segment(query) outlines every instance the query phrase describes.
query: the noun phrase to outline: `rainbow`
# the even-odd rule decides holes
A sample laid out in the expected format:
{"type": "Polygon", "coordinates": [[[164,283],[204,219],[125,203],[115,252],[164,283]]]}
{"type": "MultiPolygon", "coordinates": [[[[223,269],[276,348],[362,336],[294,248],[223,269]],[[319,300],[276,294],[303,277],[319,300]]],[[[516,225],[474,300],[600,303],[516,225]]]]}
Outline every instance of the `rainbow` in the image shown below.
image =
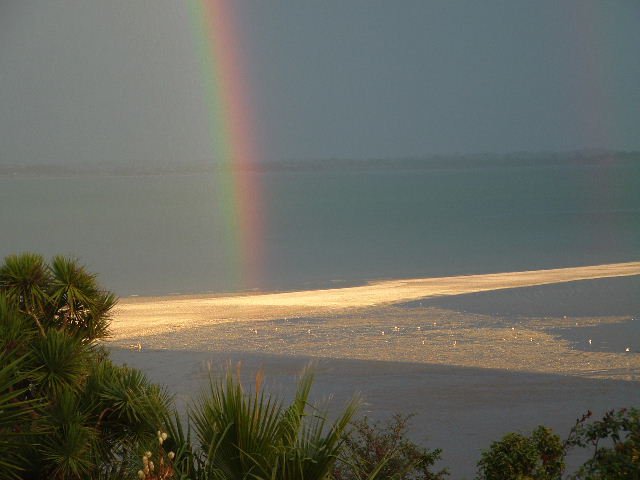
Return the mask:
{"type": "Polygon", "coordinates": [[[249,78],[245,66],[245,51],[242,47],[233,0],[190,0],[190,10],[196,36],[196,44],[201,61],[203,71],[207,109],[209,114],[211,146],[213,156],[219,166],[216,175],[216,202],[224,218],[225,232],[225,248],[227,259],[227,273],[233,277],[229,279],[233,288],[245,288],[259,284],[261,269],[260,263],[262,256],[260,249],[262,232],[261,191],[256,172],[252,172],[252,166],[258,163],[254,117],[251,107],[249,78]]]}

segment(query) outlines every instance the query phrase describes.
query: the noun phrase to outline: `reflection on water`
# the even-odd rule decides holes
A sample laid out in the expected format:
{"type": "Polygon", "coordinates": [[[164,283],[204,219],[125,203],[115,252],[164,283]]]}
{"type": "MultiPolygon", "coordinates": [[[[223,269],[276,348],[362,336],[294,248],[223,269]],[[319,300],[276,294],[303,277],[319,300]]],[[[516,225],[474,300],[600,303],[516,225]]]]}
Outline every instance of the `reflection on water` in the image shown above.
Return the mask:
{"type": "Polygon", "coordinates": [[[517,162],[506,168],[485,167],[448,170],[335,171],[249,174],[265,193],[260,213],[264,220],[264,235],[254,240],[264,254],[260,261],[264,276],[234,285],[238,265],[233,265],[225,240],[229,234],[224,208],[218,208],[215,175],[165,175],[141,177],[23,178],[0,177],[0,204],[20,207],[0,209],[0,223],[3,227],[0,256],[30,249],[48,256],[64,253],[79,257],[108,287],[121,295],[161,295],[173,292],[200,293],[205,291],[296,290],[335,286],[332,278],[355,284],[374,279],[429,277],[475,273],[515,271],[629,261],[640,258],[640,198],[637,187],[640,162],[608,164],[604,167],[570,163],[554,166],[519,166],[517,162]],[[606,168],[607,188],[602,188],[602,168],[606,168]]]}

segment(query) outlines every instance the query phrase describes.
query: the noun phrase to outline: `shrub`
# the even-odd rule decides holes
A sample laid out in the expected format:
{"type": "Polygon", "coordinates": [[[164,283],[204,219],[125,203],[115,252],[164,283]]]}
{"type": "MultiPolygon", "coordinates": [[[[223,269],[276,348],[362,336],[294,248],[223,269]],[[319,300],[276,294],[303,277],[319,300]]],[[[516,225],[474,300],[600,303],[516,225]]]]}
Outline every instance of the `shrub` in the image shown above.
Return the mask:
{"type": "Polygon", "coordinates": [[[606,413],[601,420],[588,422],[592,415],[589,411],[577,421],[567,441],[567,445],[593,449],[592,455],[571,478],[578,480],[613,480],[640,479],[640,410],[632,408],[630,409],[612,410],[606,413]]]}
{"type": "Polygon", "coordinates": [[[478,480],[554,480],[560,478],[564,470],[565,447],[559,436],[553,434],[549,428],[540,425],[534,431],[530,437],[517,433],[508,433],[499,441],[493,442],[488,450],[482,453],[481,459],[478,463],[478,480]]]}
{"type": "Polygon", "coordinates": [[[431,450],[420,447],[406,438],[406,434],[410,415],[395,414],[387,424],[372,423],[366,418],[353,422],[351,432],[347,435],[340,462],[333,473],[335,480],[384,479],[409,480],[437,480],[445,478],[448,474],[446,470],[432,471],[432,467],[440,459],[441,449],[431,450]]]}

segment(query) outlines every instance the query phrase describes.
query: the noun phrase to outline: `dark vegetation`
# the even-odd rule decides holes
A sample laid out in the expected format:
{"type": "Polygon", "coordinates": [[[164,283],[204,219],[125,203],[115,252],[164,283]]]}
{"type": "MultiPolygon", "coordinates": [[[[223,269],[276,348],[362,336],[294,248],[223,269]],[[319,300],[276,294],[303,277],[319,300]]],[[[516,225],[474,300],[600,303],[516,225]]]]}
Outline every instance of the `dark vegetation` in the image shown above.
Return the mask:
{"type": "MultiPolygon", "coordinates": [[[[100,341],[108,336],[111,311],[117,301],[114,295],[100,288],[95,277],[75,261],[57,256],[48,265],[40,255],[28,254],[7,257],[0,269],[0,479],[108,479],[125,478],[158,479],[372,480],[377,479],[414,480],[442,480],[448,473],[435,467],[442,452],[421,447],[406,438],[408,416],[397,415],[385,425],[354,419],[359,401],[353,399],[332,422],[325,411],[308,402],[314,374],[310,368],[303,372],[293,401],[288,406],[262,389],[262,373],[256,377],[254,386],[246,391],[238,375],[229,371],[224,379],[211,381],[208,389],[192,404],[186,422],[175,412],[171,397],[137,370],[113,364],[100,341]]],[[[564,442],[548,428],[540,426],[529,436],[512,432],[488,447],[478,464],[478,479],[519,479],[544,480],[566,478],[590,480],[640,479],[640,410],[632,409],[608,412],[601,420],[592,421],[590,413],[579,419],[564,442]],[[565,458],[569,448],[589,449],[591,456],[576,472],[565,473],[565,458]]]]}
{"type": "Polygon", "coordinates": [[[345,438],[345,444],[341,456],[333,473],[335,480],[354,480],[362,478],[393,478],[399,480],[441,480],[449,476],[446,469],[434,472],[434,464],[440,459],[441,449],[430,451],[415,444],[407,439],[407,432],[410,415],[395,414],[386,424],[370,423],[367,417],[352,422],[352,429],[345,438]]]}

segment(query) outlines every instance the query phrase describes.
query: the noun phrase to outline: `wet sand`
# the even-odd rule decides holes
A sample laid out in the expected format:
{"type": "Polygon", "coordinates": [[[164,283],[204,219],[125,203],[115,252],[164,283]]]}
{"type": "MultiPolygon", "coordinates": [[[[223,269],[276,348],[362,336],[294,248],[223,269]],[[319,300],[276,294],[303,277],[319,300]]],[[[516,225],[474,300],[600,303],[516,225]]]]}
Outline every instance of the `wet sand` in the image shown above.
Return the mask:
{"type": "Polygon", "coordinates": [[[385,281],[347,288],[229,296],[191,296],[131,298],[123,299],[118,306],[112,326],[113,338],[117,340],[135,335],[147,336],[177,329],[190,328],[222,322],[249,320],[253,321],[326,314],[414,300],[487,291],[600,278],[640,275],[640,262],[623,263],[533,271],[385,281]]]}
{"type": "Polygon", "coordinates": [[[295,377],[309,360],[317,361],[316,398],[333,396],[336,409],[355,392],[361,392],[366,402],[361,413],[382,420],[396,412],[415,413],[411,435],[419,443],[444,450],[442,466],[451,466],[452,478],[473,478],[480,451],[509,431],[529,431],[539,424],[551,426],[563,437],[578,416],[589,409],[600,414],[607,409],[640,404],[640,335],[629,337],[629,349],[578,348],[570,336],[603,335],[619,330],[636,332],[640,323],[631,320],[638,312],[638,278],[640,262],[540,271],[381,282],[341,289],[230,296],[196,296],[124,299],[119,305],[114,323],[114,336],[108,343],[115,361],[143,369],[155,381],[166,384],[182,409],[205,384],[212,370],[217,375],[228,362],[241,361],[248,380],[262,366],[274,391],[290,396],[295,377]]]}
{"type": "Polygon", "coordinates": [[[570,375],[584,377],[640,381],[640,337],[629,339],[628,346],[616,351],[601,351],[597,349],[598,337],[591,351],[576,348],[572,339],[562,338],[567,329],[586,329],[596,326],[616,326],[629,321],[628,317],[544,317],[538,318],[502,317],[464,313],[427,306],[408,309],[401,306],[387,306],[330,315],[308,316],[290,319],[226,322],[122,338],[110,342],[114,347],[129,348],[224,352],[251,352],[294,356],[301,355],[314,357],[388,361],[500,369],[515,371],[570,375]]]}
{"type": "MultiPolygon", "coordinates": [[[[630,275],[640,267],[640,262],[595,267],[387,282],[342,289],[226,297],[203,297],[144,299],[128,299],[122,302],[117,313],[111,345],[122,348],[171,349],[197,351],[252,352],[332,358],[410,362],[500,369],[636,381],[640,379],[640,337],[633,336],[617,350],[608,351],[598,348],[598,338],[592,349],[576,348],[575,334],[562,338],[571,329],[610,325],[627,325],[635,329],[640,323],[630,323],[627,315],[591,316],[506,315],[469,312],[451,305],[439,306],[443,299],[455,302],[454,293],[483,290],[488,297],[485,308],[497,308],[514,296],[516,306],[526,288],[504,290],[504,295],[497,301],[491,296],[499,293],[488,288],[505,289],[507,285],[548,282],[597,275],[630,275]],[[418,293],[425,297],[412,304],[392,302],[415,298],[418,293]],[[312,306],[302,304],[302,299],[313,299],[312,306]],[[341,305],[334,302],[338,297],[347,299],[341,305]],[[376,302],[365,303],[365,298],[377,298],[376,302]]],[[[564,296],[558,294],[568,312],[573,308],[564,296]]],[[[544,295],[553,297],[553,290],[548,287],[544,295]]],[[[574,282],[579,291],[583,281],[574,282]]]]}

